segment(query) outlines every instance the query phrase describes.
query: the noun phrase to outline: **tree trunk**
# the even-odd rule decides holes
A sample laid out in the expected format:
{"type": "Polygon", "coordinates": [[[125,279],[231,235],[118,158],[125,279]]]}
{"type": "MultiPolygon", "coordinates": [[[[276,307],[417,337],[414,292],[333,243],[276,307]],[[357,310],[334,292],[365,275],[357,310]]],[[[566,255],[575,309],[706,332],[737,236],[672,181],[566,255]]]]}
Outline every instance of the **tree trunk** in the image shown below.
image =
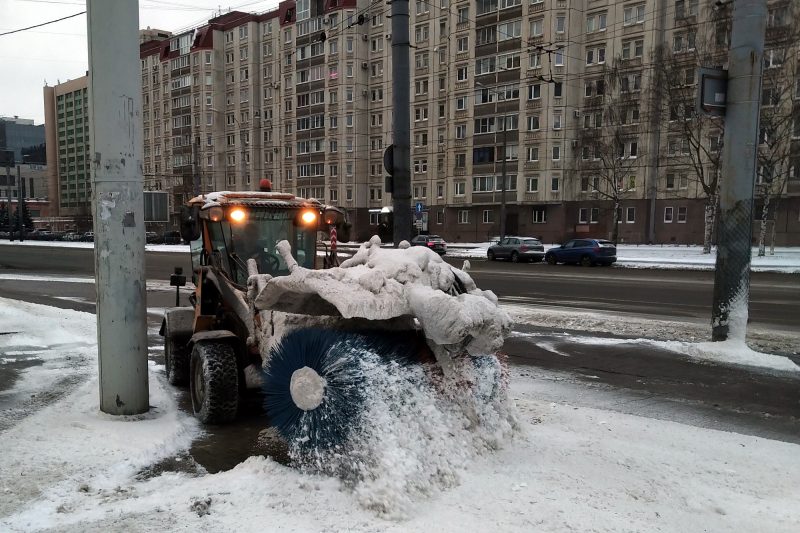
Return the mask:
{"type": "Polygon", "coordinates": [[[764,191],[764,203],[762,209],[759,232],[758,245],[758,257],[762,257],[765,256],[765,243],[769,208],[769,204],[771,197],[769,185],[764,191]]]}
{"type": "Polygon", "coordinates": [[[612,228],[611,238],[612,242],[616,245],[618,241],[619,227],[619,206],[620,204],[618,200],[615,200],[613,205],[612,228]]]}
{"type": "MultiPolygon", "coordinates": [[[[771,229],[770,242],[770,246],[769,255],[774,255],[775,253],[775,244],[776,224],[777,220],[773,220],[773,223],[771,229]]],[[[773,211],[777,212],[777,203],[773,211]]]]}
{"type": "Polygon", "coordinates": [[[704,231],[703,254],[710,254],[712,237],[716,213],[717,199],[717,195],[713,195],[706,198],[704,218],[704,231]]]}

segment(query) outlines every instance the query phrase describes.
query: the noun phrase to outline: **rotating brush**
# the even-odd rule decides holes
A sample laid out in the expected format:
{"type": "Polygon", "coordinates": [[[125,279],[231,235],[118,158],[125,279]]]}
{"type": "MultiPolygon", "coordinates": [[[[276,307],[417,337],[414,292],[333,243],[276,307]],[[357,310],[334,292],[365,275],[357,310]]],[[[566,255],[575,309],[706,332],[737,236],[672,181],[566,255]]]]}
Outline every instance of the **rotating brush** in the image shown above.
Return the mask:
{"type": "Polygon", "coordinates": [[[410,333],[359,332],[314,328],[306,328],[290,332],[271,350],[269,361],[263,375],[264,408],[272,424],[291,446],[298,446],[300,450],[328,449],[345,444],[353,429],[358,429],[366,400],[365,388],[369,386],[362,362],[368,358],[386,366],[392,362],[402,365],[413,364],[421,359],[418,337],[410,333]]]}

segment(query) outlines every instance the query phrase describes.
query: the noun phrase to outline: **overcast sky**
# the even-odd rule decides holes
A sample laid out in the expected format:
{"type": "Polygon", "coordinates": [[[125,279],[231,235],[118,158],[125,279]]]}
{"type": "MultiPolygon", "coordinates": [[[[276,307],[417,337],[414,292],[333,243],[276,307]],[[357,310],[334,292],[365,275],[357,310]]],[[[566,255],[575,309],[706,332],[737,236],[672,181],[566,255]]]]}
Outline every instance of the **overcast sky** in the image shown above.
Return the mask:
{"type": "MultiPolygon", "coordinates": [[[[83,76],[88,68],[86,14],[31,30],[0,37],[0,116],[16,116],[34,119],[37,124],[44,123],[43,90],[46,81],[50,85],[83,76]]],[[[139,26],[174,31],[196,26],[215,16],[220,5],[220,0],[139,0],[139,26]]],[[[0,33],[33,25],[85,11],[85,2],[80,0],[0,0],[0,33]]],[[[228,8],[251,12],[262,12],[276,6],[279,0],[253,1],[241,0],[228,6],[221,4],[224,13],[228,8]]]]}

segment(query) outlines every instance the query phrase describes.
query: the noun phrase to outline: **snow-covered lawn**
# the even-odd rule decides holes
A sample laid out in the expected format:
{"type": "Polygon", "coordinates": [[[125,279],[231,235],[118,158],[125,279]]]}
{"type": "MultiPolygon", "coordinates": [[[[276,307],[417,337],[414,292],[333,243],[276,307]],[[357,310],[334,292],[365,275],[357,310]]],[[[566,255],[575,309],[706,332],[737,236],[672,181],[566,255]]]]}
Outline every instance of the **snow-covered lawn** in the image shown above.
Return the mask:
{"type": "MultiPolygon", "coordinates": [[[[701,270],[714,270],[716,257],[716,248],[709,254],[703,254],[700,246],[623,245],[617,245],[617,267],[636,268],[684,269],[701,270]]],[[[778,247],[773,256],[757,257],[757,248],[753,248],[752,261],[752,270],[793,273],[800,272],[800,247],[778,247]]],[[[448,245],[447,257],[470,258],[486,258],[487,252],[492,243],[458,243],[448,245]]],[[[545,250],[552,248],[554,244],[545,244],[545,250]]]]}
{"type": "MultiPolygon", "coordinates": [[[[409,501],[390,518],[363,504],[373,500],[335,479],[305,474],[262,457],[253,457],[232,470],[214,475],[171,472],[153,476],[136,475],[160,460],[184,452],[200,431],[192,418],[177,409],[174,394],[164,381],[163,368],[150,364],[150,414],[121,420],[99,413],[93,315],[0,299],[0,357],[35,347],[45,365],[26,369],[11,394],[47,389],[52,381],[39,378],[59,367],[81,378],[60,399],[28,414],[0,434],[0,530],[119,531],[125,530],[282,531],[747,531],[794,532],[800,530],[800,446],[792,444],[578,406],[544,399],[558,383],[524,369],[512,368],[511,391],[519,423],[519,433],[496,451],[479,453],[472,459],[462,452],[463,442],[453,442],[450,448],[428,450],[457,465],[456,478],[417,488],[415,496],[404,492],[406,485],[389,470],[381,481],[384,498],[409,501]]],[[[406,472],[415,465],[402,464],[406,472]]]]}

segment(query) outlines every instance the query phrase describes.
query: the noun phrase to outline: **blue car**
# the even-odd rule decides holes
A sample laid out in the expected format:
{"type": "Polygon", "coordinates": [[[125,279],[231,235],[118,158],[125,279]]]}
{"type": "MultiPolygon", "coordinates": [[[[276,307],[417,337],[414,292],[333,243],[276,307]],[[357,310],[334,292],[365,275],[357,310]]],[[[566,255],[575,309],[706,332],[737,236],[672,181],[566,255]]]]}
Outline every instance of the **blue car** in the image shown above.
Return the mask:
{"type": "Polygon", "coordinates": [[[570,263],[579,264],[583,266],[592,266],[597,264],[606,265],[610,265],[616,261],[616,247],[614,243],[608,240],[594,239],[573,239],[560,246],[549,249],[545,255],[545,261],[549,264],[554,265],[558,263],[570,263]]]}

